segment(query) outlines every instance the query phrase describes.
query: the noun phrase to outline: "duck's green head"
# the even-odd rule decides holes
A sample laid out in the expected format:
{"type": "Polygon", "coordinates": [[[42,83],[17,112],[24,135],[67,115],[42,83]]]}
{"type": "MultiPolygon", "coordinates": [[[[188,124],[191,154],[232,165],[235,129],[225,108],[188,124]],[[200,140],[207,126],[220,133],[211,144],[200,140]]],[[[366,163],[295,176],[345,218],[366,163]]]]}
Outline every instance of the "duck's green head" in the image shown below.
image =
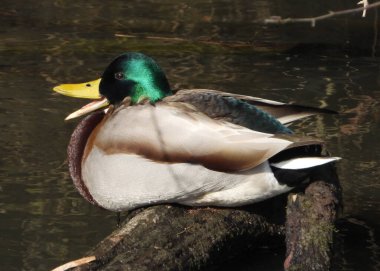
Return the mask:
{"type": "Polygon", "coordinates": [[[153,103],[169,95],[172,93],[167,79],[163,71],[153,59],[141,53],[131,52],[117,57],[106,69],[103,74],[99,86],[100,94],[106,97],[111,104],[117,104],[124,100],[125,97],[131,97],[132,103],[137,103],[146,99],[153,103]]]}
{"type": "Polygon", "coordinates": [[[66,119],[74,118],[108,105],[110,103],[116,105],[120,104],[126,97],[130,97],[132,105],[144,100],[154,103],[164,98],[164,97],[172,94],[168,81],[163,71],[153,59],[141,53],[134,52],[130,52],[119,56],[107,67],[100,79],[85,83],[77,84],[65,84],[54,87],[54,91],[69,96],[83,98],[96,99],[96,101],[88,105],[69,115],[66,119]]]}

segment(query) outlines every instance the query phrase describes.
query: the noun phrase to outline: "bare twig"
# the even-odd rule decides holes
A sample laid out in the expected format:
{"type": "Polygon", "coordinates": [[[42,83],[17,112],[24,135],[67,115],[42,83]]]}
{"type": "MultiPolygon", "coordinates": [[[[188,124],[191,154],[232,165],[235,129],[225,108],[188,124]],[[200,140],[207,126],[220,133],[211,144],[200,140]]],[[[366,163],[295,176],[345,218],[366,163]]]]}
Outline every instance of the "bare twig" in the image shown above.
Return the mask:
{"type": "Polygon", "coordinates": [[[220,45],[228,47],[250,47],[251,45],[249,42],[235,41],[226,42],[202,39],[189,39],[173,37],[155,36],[148,36],[138,35],[126,34],[116,33],[115,36],[121,38],[142,38],[146,39],[163,41],[170,42],[184,42],[197,43],[209,45],[220,45]]]}
{"type": "Polygon", "coordinates": [[[283,19],[282,17],[278,16],[272,16],[264,20],[264,23],[269,24],[277,24],[298,23],[311,23],[311,27],[315,27],[317,21],[323,20],[326,19],[333,17],[359,12],[363,12],[363,16],[366,16],[365,15],[364,11],[375,8],[380,7],[380,1],[371,4],[365,5],[363,3],[363,7],[356,8],[338,11],[330,11],[329,13],[322,15],[314,17],[300,18],[287,18],[283,19]]]}
{"type": "Polygon", "coordinates": [[[93,261],[97,259],[96,258],[95,256],[88,256],[90,257],[86,257],[74,260],[57,267],[52,270],[53,271],[64,271],[72,268],[77,267],[82,265],[93,261]]]}
{"type": "Polygon", "coordinates": [[[372,48],[372,55],[374,58],[376,54],[376,50],[378,38],[378,26],[379,20],[378,11],[376,8],[375,12],[374,21],[374,34],[372,48]]]}
{"type": "Polygon", "coordinates": [[[360,1],[356,4],[360,5],[362,4],[364,9],[362,15],[362,17],[365,17],[366,16],[366,12],[368,5],[369,5],[368,0],[364,0],[360,1]]]}

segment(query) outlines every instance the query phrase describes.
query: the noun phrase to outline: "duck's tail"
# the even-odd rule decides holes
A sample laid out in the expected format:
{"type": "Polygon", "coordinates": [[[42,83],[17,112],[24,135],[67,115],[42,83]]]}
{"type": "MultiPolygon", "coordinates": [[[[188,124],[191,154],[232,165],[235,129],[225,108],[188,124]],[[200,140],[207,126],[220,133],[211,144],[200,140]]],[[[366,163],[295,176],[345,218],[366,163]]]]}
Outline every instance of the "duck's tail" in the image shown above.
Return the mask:
{"type": "Polygon", "coordinates": [[[314,170],[318,170],[318,167],[340,160],[342,158],[328,156],[328,154],[324,152],[322,144],[317,142],[312,143],[305,141],[295,142],[294,145],[271,158],[269,161],[271,168],[277,180],[281,183],[286,184],[289,186],[296,186],[305,181],[306,182],[314,170]]]}

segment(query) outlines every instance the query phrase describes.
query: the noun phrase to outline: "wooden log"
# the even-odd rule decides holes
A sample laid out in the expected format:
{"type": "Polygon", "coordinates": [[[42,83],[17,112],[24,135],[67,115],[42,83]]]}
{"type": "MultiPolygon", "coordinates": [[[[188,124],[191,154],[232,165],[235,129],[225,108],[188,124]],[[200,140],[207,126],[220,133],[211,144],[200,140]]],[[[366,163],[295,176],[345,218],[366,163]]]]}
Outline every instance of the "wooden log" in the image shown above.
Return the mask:
{"type": "Polygon", "coordinates": [[[286,238],[287,248],[286,259],[284,263],[285,270],[292,271],[306,271],[310,270],[315,271],[325,271],[329,269],[331,263],[334,226],[340,206],[341,198],[341,190],[335,169],[331,164],[317,170],[313,174],[313,181],[306,188],[304,193],[290,194],[288,198],[286,228],[286,238]]]}
{"type": "Polygon", "coordinates": [[[329,166],[317,169],[313,175],[313,181],[303,190],[289,195],[286,209],[286,196],[276,198],[244,208],[235,209],[227,208],[191,208],[175,205],[164,205],[154,206],[132,212],[120,227],[87,253],[87,256],[95,256],[96,260],[77,267],[72,270],[132,270],[136,271],[151,270],[212,270],[235,257],[255,252],[251,249],[265,245],[267,247],[285,245],[284,239],[286,234],[287,255],[284,264],[285,270],[328,270],[330,264],[332,236],[338,207],[340,202],[340,186],[333,167],[329,166]]]}
{"type": "Polygon", "coordinates": [[[181,206],[160,205],[147,208],[128,219],[115,231],[87,254],[96,256],[96,261],[81,266],[73,270],[190,270],[203,270],[218,266],[227,260],[242,254],[245,250],[265,244],[283,244],[284,238],[284,227],[270,222],[264,217],[251,210],[235,209],[200,208],[189,208],[181,206]]]}

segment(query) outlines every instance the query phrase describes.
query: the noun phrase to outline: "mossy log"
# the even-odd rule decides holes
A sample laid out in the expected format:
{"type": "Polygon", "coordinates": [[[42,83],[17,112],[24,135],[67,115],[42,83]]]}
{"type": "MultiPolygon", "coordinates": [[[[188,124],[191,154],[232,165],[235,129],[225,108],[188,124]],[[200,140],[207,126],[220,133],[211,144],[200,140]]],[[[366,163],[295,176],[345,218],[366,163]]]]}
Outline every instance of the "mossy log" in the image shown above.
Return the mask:
{"type": "Polygon", "coordinates": [[[284,266],[288,270],[328,270],[330,265],[332,236],[340,197],[340,190],[334,169],[326,166],[322,171],[315,174],[314,179],[304,190],[288,196],[288,205],[286,209],[286,196],[279,197],[241,209],[221,208],[192,208],[175,205],[160,205],[137,210],[128,215],[119,228],[88,252],[86,256],[95,256],[96,260],[78,267],[72,270],[132,270],[136,271],[151,270],[215,270],[235,257],[255,252],[252,248],[278,246],[284,246],[286,237],[287,253],[284,266]]]}
{"type": "Polygon", "coordinates": [[[329,270],[332,256],[332,250],[334,227],[341,201],[341,190],[335,168],[329,164],[321,169],[316,170],[313,174],[313,181],[305,188],[304,193],[290,194],[288,198],[286,226],[286,242],[287,248],[286,259],[284,263],[285,270],[292,271],[306,271],[310,270],[317,271],[322,271],[329,270]]]}
{"type": "Polygon", "coordinates": [[[256,246],[271,244],[284,244],[284,226],[271,223],[264,217],[248,210],[205,208],[189,208],[181,206],[160,205],[144,209],[125,221],[120,227],[87,254],[96,256],[96,260],[75,270],[209,270],[226,262],[226,259],[231,259],[244,251],[256,246]]]}

